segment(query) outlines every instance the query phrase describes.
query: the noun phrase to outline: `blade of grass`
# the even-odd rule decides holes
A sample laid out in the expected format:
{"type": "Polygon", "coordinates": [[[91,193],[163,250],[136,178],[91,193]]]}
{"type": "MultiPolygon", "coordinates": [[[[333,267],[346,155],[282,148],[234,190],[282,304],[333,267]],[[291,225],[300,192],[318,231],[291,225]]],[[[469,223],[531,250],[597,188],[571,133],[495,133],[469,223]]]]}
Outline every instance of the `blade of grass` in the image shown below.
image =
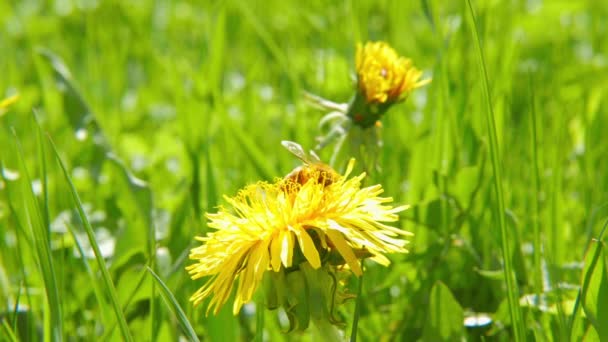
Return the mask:
{"type": "MultiPolygon", "coordinates": [[[[22,283],[20,287],[19,287],[12,313],[13,313],[13,320],[11,323],[13,330],[17,330],[18,329],[17,324],[17,314],[18,314],[21,297],[22,288],[25,288],[22,283]]],[[[29,297],[28,295],[28,299],[29,301],[29,297]]]]}
{"type": "Polygon", "coordinates": [[[41,175],[42,192],[43,200],[43,218],[44,224],[47,229],[47,234],[50,234],[50,215],[48,203],[49,203],[48,194],[48,187],[47,166],[45,152],[44,143],[43,145],[44,140],[42,134],[42,130],[37,118],[36,113],[33,117],[35,121],[37,128],[38,147],[40,152],[39,159],[40,159],[41,171],[40,169],[41,175]]]}
{"type": "MultiPolygon", "coordinates": [[[[581,306],[581,300],[582,292],[580,288],[575,301],[574,306],[568,322],[568,328],[567,330],[570,334],[572,338],[573,331],[575,322],[574,322],[577,317],[578,311],[581,306]]],[[[591,236],[591,231],[592,233],[593,226],[596,221],[596,217],[601,210],[608,206],[608,203],[605,203],[597,207],[592,210],[586,225],[586,229],[587,235],[591,236]]],[[[604,227],[600,236],[601,237],[608,221],[604,225],[604,227]]],[[[591,238],[591,242],[595,241],[591,238]]]]}
{"type": "Polygon", "coordinates": [[[4,331],[3,338],[4,340],[5,338],[10,341],[15,342],[19,341],[16,336],[8,321],[9,320],[3,319],[2,322],[2,326],[4,331]]]}
{"type": "MultiPolygon", "coordinates": [[[[35,122],[37,130],[37,135],[39,154],[40,165],[40,170],[42,189],[42,217],[44,228],[46,232],[49,245],[50,247],[50,236],[51,232],[50,227],[50,218],[48,190],[47,164],[44,145],[44,141],[42,133],[42,129],[39,123],[36,112],[34,112],[33,118],[35,122]]],[[[63,306],[65,303],[61,300],[61,312],[64,308],[63,306]]],[[[63,263],[59,262],[57,267],[60,268],[63,263]]],[[[57,269],[54,269],[55,272],[61,272],[57,269]]],[[[56,292],[58,293],[59,288],[56,292]]]]}
{"type": "MultiPolygon", "coordinates": [[[[10,297],[10,287],[11,285],[6,271],[7,267],[6,262],[5,264],[4,258],[0,258],[0,299],[4,301],[6,300],[7,302],[10,297]]],[[[9,309],[7,304],[7,309],[2,311],[9,312],[9,309]]],[[[3,247],[2,245],[0,244],[3,247]]]]}
{"type": "Polygon", "coordinates": [[[506,224],[505,223],[505,210],[504,199],[502,189],[502,182],[499,150],[496,126],[487,73],[485,60],[478,31],[477,22],[471,0],[467,0],[470,17],[471,30],[474,36],[474,41],[478,57],[478,63],[482,80],[482,89],[484,101],[486,105],[486,118],[487,126],[490,142],[490,153],[492,162],[493,178],[496,205],[494,208],[501,234],[501,246],[504,263],[504,268],[510,314],[513,326],[515,341],[522,341],[526,340],[525,330],[518,301],[518,290],[512,263],[506,224]]]}
{"type": "MultiPolygon", "coordinates": [[[[137,204],[137,208],[146,229],[147,237],[147,242],[146,246],[148,255],[148,264],[152,269],[156,269],[155,261],[156,259],[156,249],[155,224],[153,216],[154,210],[154,200],[152,192],[147,182],[136,177],[119,157],[113,153],[106,153],[105,157],[109,160],[119,174],[126,187],[130,190],[127,194],[131,195],[131,201],[137,204]]],[[[151,336],[155,336],[160,326],[158,323],[160,320],[157,316],[157,308],[155,283],[152,283],[150,297],[150,310],[151,336]]]]}
{"type": "Polygon", "coordinates": [[[110,320],[104,307],[104,299],[103,292],[100,287],[96,277],[88,262],[84,251],[79,241],[78,240],[75,232],[73,226],[65,222],[65,224],[73,239],[74,239],[74,243],[77,249],[86,271],[91,281],[93,289],[94,294],[99,304],[101,312],[102,312],[101,319],[104,326],[108,326],[110,324],[110,320]]]}
{"type": "MultiPolygon", "coordinates": [[[[155,261],[156,257],[155,223],[153,218],[154,206],[154,202],[152,193],[148,183],[134,176],[121,159],[113,153],[106,153],[106,157],[116,169],[121,176],[123,181],[129,190],[128,194],[131,195],[131,200],[135,203],[146,228],[147,238],[147,242],[146,246],[148,255],[148,264],[152,269],[156,269],[155,261]]],[[[160,325],[157,323],[161,320],[157,316],[157,308],[155,283],[152,283],[150,297],[150,313],[151,335],[153,339],[156,334],[160,325]]]]}
{"type": "Polygon", "coordinates": [[[532,152],[532,161],[534,169],[533,176],[534,197],[532,201],[533,218],[534,250],[534,254],[533,258],[534,262],[534,288],[536,293],[540,296],[542,289],[542,276],[541,253],[541,234],[539,222],[540,214],[539,196],[541,192],[540,181],[540,175],[538,159],[538,144],[537,133],[536,114],[534,94],[534,90],[531,77],[529,79],[530,105],[531,111],[530,119],[531,139],[530,143],[532,152]]]}
{"type": "MultiPolygon", "coordinates": [[[[122,308],[122,312],[126,311],[131,304],[137,293],[141,288],[146,278],[147,271],[144,269],[142,269],[137,279],[136,284],[131,291],[124,301],[122,308]]],[[[113,332],[116,327],[116,321],[104,332],[104,334],[99,340],[103,341],[107,341],[111,337],[113,332]]]]}
{"type": "Polygon", "coordinates": [[[122,336],[125,341],[133,341],[125,318],[119,304],[115,286],[107,268],[105,262],[95,238],[93,230],[82,206],[82,203],[74,185],[54,143],[49,136],[49,141],[53,149],[56,158],[60,166],[66,180],[69,186],[72,197],[76,205],[77,210],[90,244],[93,249],[102,277],[104,285],[110,296],[110,301],[115,313],[117,320],[119,324],[122,336]]]}
{"type": "Polygon", "coordinates": [[[61,303],[59,295],[54,263],[51,251],[49,233],[45,224],[38,202],[31,186],[32,182],[24,158],[23,150],[20,142],[17,137],[16,133],[13,129],[13,136],[17,150],[19,164],[24,178],[22,180],[24,209],[27,222],[31,228],[31,234],[32,234],[39,267],[43,277],[44,285],[47,297],[46,305],[48,306],[49,314],[48,320],[44,320],[51,326],[46,326],[45,332],[46,338],[50,338],[51,335],[54,340],[61,340],[63,336],[63,323],[61,307],[61,303]]]}
{"type": "MultiPolygon", "coordinates": [[[[16,254],[16,258],[18,266],[20,279],[22,279],[22,283],[18,288],[18,293],[17,293],[13,309],[13,322],[11,323],[13,330],[17,330],[17,316],[20,300],[22,295],[21,290],[29,288],[29,281],[25,274],[26,267],[23,258],[23,251],[27,251],[34,250],[32,238],[27,234],[25,232],[23,225],[20,220],[11,195],[11,191],[7,191],[11,187],[7,185],[6,198],[6,202],[9,208],[9,216],[13,218],[16,230],[18,234],[15,240],[16,249],[21,252],[16,254]],[[25,239],[27,244],[27,248],[22,247],[21,236],[25,239]]],[[[10,184],[3,171],[5,169],[3,161],[0,161],[0,177],[5,184],[6,184],[10,184]]],[[[30,291],[25,291],[25,295],[28,303],[32,303],[32,299],[30,295],[30,291]]],[[[33,331],[33,324],[29,324],[30,331],[33,331]]],[[[33,332],[31,335],[34,336],[33,332]]]]}
{"type": "Polygon", "coordinates": [[[605,341],[608,336],[608,329],[605,324],[608,313],[604,305],[606,296],[608,298],[608,269],[605,264],[605,257],[603,254],[605,245],[603,241],[604,235],[608,227],[608,220],[606,220],[600,233],[597,239],[593,239],[589,247],[588,253],[585,257],[585,266],[583,270],[583,280],[581,288],[581,304],[587,318],[595,328],[599,336],[601,341],[605,341]],[[592,252],[593,254],[589,257],[592,252]]]}
{"type": "MultiPolygon", "coordinates": [[[[147,244],[149,259],[149,264],[154,270],[155,254],[155,230],[152,216],[154,207],[151,192],[147,184],[134,177],[122,161],[111,152],[111,148],[101,128],[91,107],[80,92],[65,63],[61,58],[49,50],[43,49],[38,49],[38,53],[45,58],[52,68],[53,72],[62,92],[65,105],[65,112],[75,132],[86,129],[91,131],[94,136],[99,137],[94,142],[95,165],[91,167],[94,174],[99,175],[103,161],[108,159],[117,167],[127,183],[133,197],[133,202],[136,203],[147,228],[147,244]]],[[[156,316],[155,290],[153,282],[151,289],[150,302],[150,310],[152,337],[159,328],[159,320],[156,316]]]]}
{"type": "Polygon", "coordinates": [[[197,336],[186,315],[180,306],[172,292],[170,290],[162,280],[150,267],[146,266],[147,271],[151,274],[156,281],[160,287],[160,293],[168,307],[175,316],[182,329],[189,341],[199,341],[198,336],[197,336]]]}

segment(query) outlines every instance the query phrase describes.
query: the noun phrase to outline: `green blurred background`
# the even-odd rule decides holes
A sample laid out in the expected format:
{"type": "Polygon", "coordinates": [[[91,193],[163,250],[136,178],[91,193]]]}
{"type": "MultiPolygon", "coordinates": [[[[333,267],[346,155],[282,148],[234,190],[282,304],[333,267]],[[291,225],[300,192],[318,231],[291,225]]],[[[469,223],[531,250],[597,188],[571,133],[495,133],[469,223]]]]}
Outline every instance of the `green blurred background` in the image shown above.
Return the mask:
{"type": "MultiPolygon", "coordinates": [[[[206,233],[204,213],[223,203],[222,194],[233,195],[246,184],[287,174],[300,162],[279,145],[281,140],[293,140],[311,149],[319,132],[317,124],[324,113],[305,104],[304,90],[342,103],[352,96],[355,43],[383,39],[434,80],[430,85],[415,91],[406,103],[393,107],[383,120],[383,146],[378,160],[383,171],[373,176],[397,202],[413,205],[401,216],[400,227],[415,233],[408,255],[392,255],[388,269],[366,262],[358,340],[512,340],[515,335],[509,312],[492,164],[483,79],[466,1],[181,1],[5,0],[0,2],[0,99],[19,93],[19,101],[0,117],[2,177],[0,184],[0,311],[2,336],[33,340],[62,336],[71,340],[121,339],[110,290],[85,234],[87,226],[77,208],[85,212],[116,289],[116,302],[135,340],[177,340],[187,320],[201,339],[216,341],[250,340],[261,335],[259,326],[268,340],[313,340],[310,332],[285,334],[285,318],[268,311],[262,323],[253,303],[234,318],[228,304],[217,317],[205,317],[203,308],[193,308],[187,299],[203,282],[190,280],[184,269],[194,236],[206,233]],[[186,313],[177,317],[162,298],[160,287],[144,267],[154,269],[186,313]],[[77,206],[48,139],[52,139],[83,204],[77,206]]],[[[595,260],[599,274],[583,260],[593,238],[598,236],[608,212],[607,106],[608,74],[608,1],[473,1],[489,79],[489,90],[497,131],[507,235],[523,321],[518,324],[530,339],[553,340],[608,338],[602,317],[608,317],[608,275],[603,249],[595,260]],[[577,297],[585,272],[592,275],[587,281],[596,296],[577,297]]],[[[354,314],[354,300],[341,310],[349,336],[354,314]]],[[[328,159],[331,151],[322,151],[321,159],[328,159]]]]}

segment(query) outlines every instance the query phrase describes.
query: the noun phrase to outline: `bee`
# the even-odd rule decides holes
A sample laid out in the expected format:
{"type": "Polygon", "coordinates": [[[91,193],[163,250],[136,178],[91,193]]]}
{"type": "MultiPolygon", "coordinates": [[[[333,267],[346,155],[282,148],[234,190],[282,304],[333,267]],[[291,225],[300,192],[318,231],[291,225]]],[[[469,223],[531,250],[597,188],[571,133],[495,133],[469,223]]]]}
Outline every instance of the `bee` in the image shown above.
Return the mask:
{"type": "Polygon", "coordinates": [[[287,183],[302,185],[306,184],[310,179],[316,178],[317,183],[326,187],[337,181],[341,176],[332,168],[328,165],[320,161],[319,157],[311,150],[309,154],[305,152],[301,145],[290,141],[281,141],[282,145],[299,159],[303,161],[304,165],[297,167],[284,177],[284,181],[287,183]]]}

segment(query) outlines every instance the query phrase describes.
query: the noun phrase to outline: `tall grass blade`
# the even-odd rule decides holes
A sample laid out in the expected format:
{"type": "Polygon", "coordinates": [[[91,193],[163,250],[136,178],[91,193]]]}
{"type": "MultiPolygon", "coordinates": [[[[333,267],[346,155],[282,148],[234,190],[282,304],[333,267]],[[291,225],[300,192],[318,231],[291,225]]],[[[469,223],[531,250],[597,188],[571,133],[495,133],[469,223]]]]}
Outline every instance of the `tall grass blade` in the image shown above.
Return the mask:
{"type": "Polygon", "coordinates": [[[85,253],[77,237],[75,232],[74,227],[66,222],[66,225],[74,241],[76,247],[84,266],[87,273],[91,281],[91,285],[93,289],[94,294],[99,304],[100,310],[102,314],[101,320],[105,327],[110,323],[110,319],[108,318],[107,311],[104,306],[105,301],[101,287],[94,272],[91,268],[88,261],[87,261],[85,253]]]}
{"type": "Polygon", "coordinates": [[[48,185],[47,164],[44,145],[44,140],[42,134],[42,130],[35,114],[33,117],[36,123],[39,153],[39,156],[41,168],[41,179],[43,202],[43,215],[44,225],[46,228],[48,234],[50,234],[50,219],[48,191],[48,185]]]}
{"type": "Polygon", "coordinates": [[[189,341],[199,341],[198,337],[195,332],[188,319],[186,315],[180,306],[174,295],[162,280],[150,267],[146,267],[147,271],[151,274],[160,287],[161,291],[160,292],[168,307],[175,316],[182,329],[189,341]]]}
{"type": "Polygon", "coordinates": [[[32,187],[32,180],[29,174],[24,157],[23,150],[15,132],[13,130],[13,136],[17,150],[18,158],[21,171],[23,178],[20,182],[23,189],[23,201],[26,225],[30,226],[39,267],[42,274],[47,300],[48,312],[49,316],[47,321],[49,325],[45,330],[45,334],[50,334],[54,340],[61,340],[63,337],[63,318],[57,280],[51,250],[49,232],[42,213],[32,187]]]}
{"type": "Polygon", "coordinates": [[[2,322],[2,327],[3,329],[2,340],[14,342],[20,341],[19,340],[15,334],[9,323],[7,319],[3,319],[2,322]]]}
{"type": "MultiPolygon", "coordinates": [[[[122,304],[123,312],[129,307],[137,295],[138,291],[141,291],[143,284],[146,279],[146,275],[147,273],[146,269],[142,269],[137,278],[136,284],[133,288],[122,304]]],[[[112,336],[113,332],[116,327],[117,322],[115,321],[104,333],[104,335],[99,339],[102,341],[106,341],[112,336]]]]}
{"type": "Polygon", "coordinates": [[[486,120],[490,143],[490,152],[492,164],[493,176],[493,182],[496,202],[495,213],[501,234],[501,246],[504,263],[504,268],[510,314],[514,331],[514,337],[516,341],[524,341],[526,338],[522,317],[518,300],[519,294],[518,290],[511,258],[512,254],[510,250],[509,241],[505,219],[505,210],[504,199],[502,189],[502,182],[499,150],[496,125],[492,102],[490,92],[489,83],[484,56],[478,31],[477,22],[471,0],[467,0],[470,17],[471,31],[473,32],[475,45],[477,51],[478,59],[482,81],[482,89],[484,100],[486,104],[486,120]]]}
{"type": "Polygon", "coordinates": [[[541,253],[542,249],[541,242],[541,233],[539,221],[540,219],[540,211],[539,198],[541,190],[539,164],[536,113],[534,94],[531,77],[530,80],[529,86],[530,98],[530,119],[531,141],[530,143],[532,152],[533,176],[533,182],[534,196],[532,202],[533,215],[534,253],[533,259],[534,261],[534,288],[537,295],[540,295],[542,291],[542,276],[541,253]]]}
{"type": "MultiPolygon", "coordinates": [[[[155,223],[153,218],[154,206],[153,196],[150,188],[147,182],[138,178],[130,171],[122,160],[112,153],[107,153],[106,157],[116,169],[120,175],[124,186],[131,191],[125,192],[130,195],[131,202],[135,204],[139,213],[146,231],[146,246],[148,257],[148,264],[152,269],[156,269],[155,261],[156,259],[156,248],[155,223]]],[[[150,297],[150,310],[151,336],[155,336],[157,332],[159,320],[157,314],[156,290],[152,282],[150,297]]]]}
{"type": "Polygon", "coordinates": [[[59,155],[59,153],[55,145],[51,139],[49,139],[56,158],[61,168],[65,178],[69,186],[71,195],[73,199],[81,221],[95,255],[96,260],[101,273],[103,282],[107,292],[110,296],[110,301],[115,313],[120,329],[122,336],[125,341],[133,341],[124,314],[121,309],[115,287],[94,235],[93,229],[85,213],[79,196],[66,168],[59,155]]]}
{"type": "MultiPolygon", "coordinates": [[[[15,225],[16,235],[15,244],[18,251],[35,250],[33,239],[30,235],[25,232],[25,228],[21,222],[18,212],[14,205],[16,201],[11,194],[12,190],[12,186],[7,186],[7,191],[5,191],[8,208],[9,216],[13,217],[13,221],[15,225]],[[20,234],[26,241],[27,247],[24,246],[19,237],[20,234]]],[[[30,282],[26,274],[26,269],[22,253],[17,253],[15,257],[17,264],[20,279],[22,279],[18,289],[12,313],[13,315],[12,325],[13,331],[17,330],[17,324],[19,307],[22,294],[21,291],[30,287],[30,282]]],[[[5,169],[4,162],[0,159],[0,179],[6,184],[10,184],[9,180],[6,177],[4,171],[5,169]]],[[[29,291],[24,291],[24,296],[28,303],[32,303],[32,297],[29,291]]],[[[34,332],[34,324],[29,324],[27,332],[32,336],[36,336],[34,332]]],[[[16,193],[21,195],[21,190],[16,193]]]]}

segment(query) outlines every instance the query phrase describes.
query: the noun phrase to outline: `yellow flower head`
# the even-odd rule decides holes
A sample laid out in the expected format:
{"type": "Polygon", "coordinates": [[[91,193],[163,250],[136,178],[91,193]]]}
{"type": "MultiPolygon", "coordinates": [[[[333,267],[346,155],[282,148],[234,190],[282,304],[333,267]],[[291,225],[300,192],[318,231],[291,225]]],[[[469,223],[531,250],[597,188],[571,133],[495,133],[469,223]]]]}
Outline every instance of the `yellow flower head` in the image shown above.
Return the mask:
{"type": "Polygon", "coordinates": [[[430,83],[431,79],[421,80],[422,72],[414,67],[410,59],[399,56],[396,51],[384,42],[368,42],[363,46],[360,42],[357,46],[356,57],[356,69],[358,80],[358,87],[360,91],[365,97],[368,103],[382,103],[398,101],[408,94],[414,89],[430,83]]]}
{"type": "Polygon", "coordinates": [[[361,188],[361,182],[365,174],[349,178],[355,160],[351,160],[345,174],[340,175],[324,164],[308,163],[297,169],[285,178],[277,180],[273,183],[259,182],[245,187],[234,198],[224,197],[232,210],[221,207],[217,213],[207,214],[208,226],[216,230],[203,237],[196,237],[203,244],[192,249],[189,257],[197,262],[186,268],[193,279],[209,276],[205,284],[189,298],[195,305],[212,296],[206,313],[213,308],[216,315],[231,294],[234,284],[238,281],[233,309],[234,315],[239,312],[243,304],[251,300],[266,272],[282,272],[289,268],[296,268],[303,263],[308,263],[314,270],[330,263],[330,255],[339,255],[354,274],[361,275],[362,271],[359,259],[363,255],[385,265],[390,262],[382,253],[407,252],[404,247],[407,242],[399,237],[412,234],[383,223],[398,221],[396,213],[405,210],[406,206],[391,207],[392,198],[378,196],[383,192],[382,185],[377,185],[361,188]]]}

